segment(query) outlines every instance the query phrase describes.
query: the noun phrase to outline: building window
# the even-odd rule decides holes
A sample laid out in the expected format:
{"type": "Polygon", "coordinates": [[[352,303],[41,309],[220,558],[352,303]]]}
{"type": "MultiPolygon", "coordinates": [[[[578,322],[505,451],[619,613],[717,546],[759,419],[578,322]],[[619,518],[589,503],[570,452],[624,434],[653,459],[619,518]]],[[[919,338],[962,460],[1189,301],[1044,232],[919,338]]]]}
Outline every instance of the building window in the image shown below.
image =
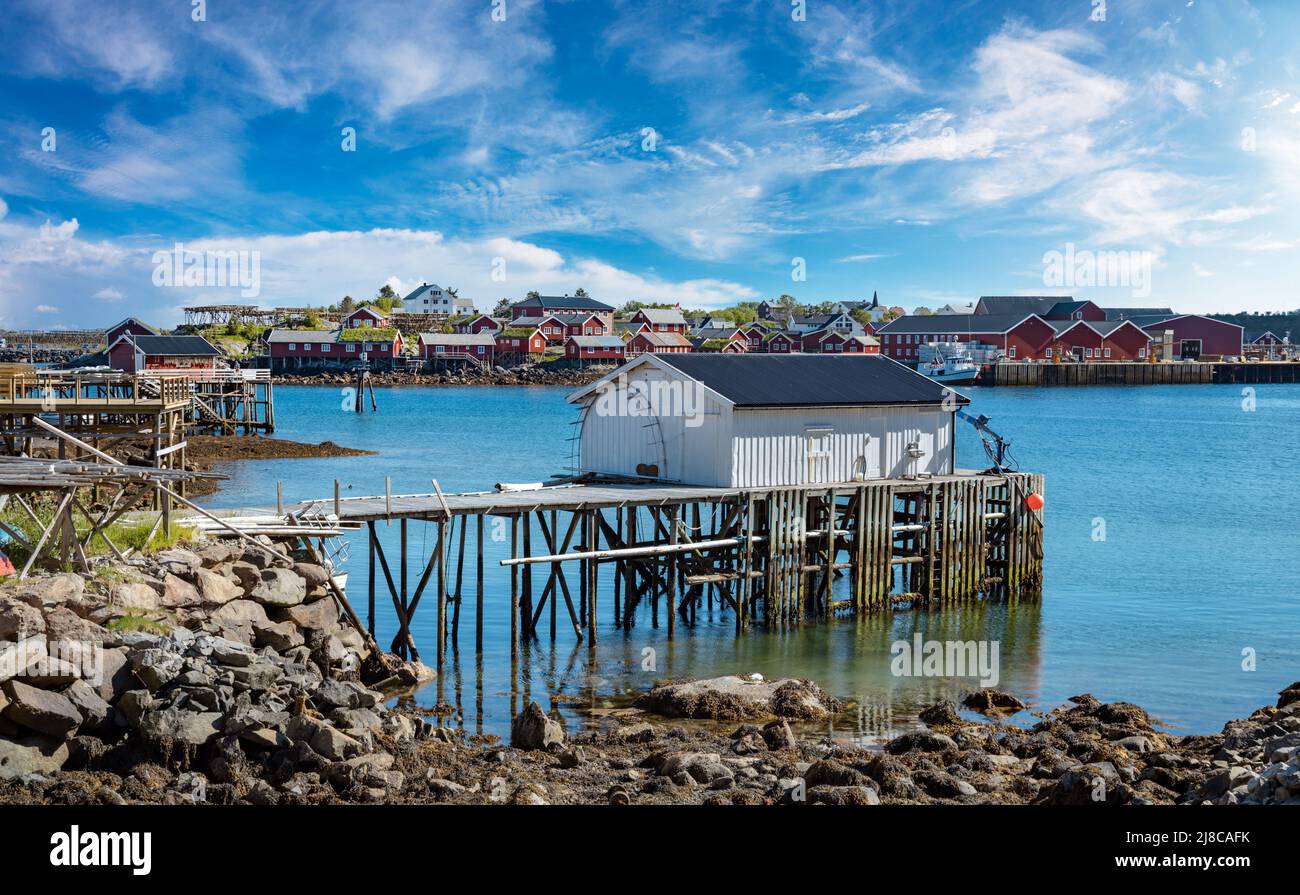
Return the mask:
{"type": "Polygon", "coordinates": [[[1104,351],[1104,357],[1109,358],[1111,355],[1111,349],[1109,348],[1105,348],[1104,351]]]}
{"type": "Polygon", "coordinates": [[[330,352],[331,348],[330,344],[321,344],[321,352],[326,353],[330,352]]]}
{"type": "Polygon", "coordinates": [[[296,343],[289,343],[288,346],[288,350],[291,351],[295,351],[296,349],[296,343]]]}
{"type": "Polygon", "coordinates": [[[348,342],[346,348],[347,352],[351,353],[355,353],[356,349],[356,343],[348,342]]]}
{"type": "Polygon", "coordinates": [[[1138,352],[1139,357],[1145,358],[1147,354],[1147,348],[1141,347],[1138,352]]]}
{"type": "Polygon", "coordinates": [[[1015,359],[1016,355],[1016,346],[1010,346],[1008,350],[1008,357],[1015,359]]]}

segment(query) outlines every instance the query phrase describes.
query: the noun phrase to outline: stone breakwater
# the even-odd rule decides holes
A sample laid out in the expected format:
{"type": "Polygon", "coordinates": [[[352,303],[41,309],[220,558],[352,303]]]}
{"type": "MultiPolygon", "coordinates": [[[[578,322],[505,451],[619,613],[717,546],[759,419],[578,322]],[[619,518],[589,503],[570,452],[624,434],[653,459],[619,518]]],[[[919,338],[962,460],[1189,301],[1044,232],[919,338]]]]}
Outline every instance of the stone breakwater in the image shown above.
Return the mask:
{"type": "MultiPolygon", "coordinates": [[[[435,372],[377,371],[371,373],[371,379],[377,385],[473,385],[578,386],[592,383],[615,368],[608,366],[590,366],[582,368],[568,366],[528,364],[515,367],[495,367],[488,371],[464,369],[435,372]]],[[[347,371],[324,369],[278,374],[271,380],[276,384],[333,385],[342,387],[355,385],[356,373],[347,371]]]]}
{"type": "Polygon", "coordinates": [[[986,689],[968,695],[965,714],[949,702],[928,707],[915,728],[868,747],[847,743],[833,733],[847,707],[809,681],[733,677],[663,684],[627,707],[572,732],[534,701],[512,720],[510,744],[429,723],[421,711],[387,705],[429,674],[380,651],[341,617],[322,568],[299,557],[289,563],[231,541],[210,540],[125,563],[105,563],[93,575],[55,574],[0,586],[0,803],[199,803],[308,804],[343,802],[561,804],[962,804],[1300,804],[1300,681],[1286,688],[1277,701],[1213,735],[1180,737],[1161,731],[1141,707],[1082,695],[1034,720],[1015,696],[986,689]]]}
{"type": "Polygon", "coordinates": [[[0,801],[275,801],[280,791],[304,792],[321,777],[300,778],[304,768],[329,771],[333,798],[374,802],[403,787],[391,750],[433,733],[422,719],[386,710],[384,690],[411,688],[429,676],[428,670],[381,652],[341,616],[324,568],[306,561],[289,562],[232,541],[213,540],[124,563],[105,563],[90,577],[65,572],[0,587],[0,801]]]}

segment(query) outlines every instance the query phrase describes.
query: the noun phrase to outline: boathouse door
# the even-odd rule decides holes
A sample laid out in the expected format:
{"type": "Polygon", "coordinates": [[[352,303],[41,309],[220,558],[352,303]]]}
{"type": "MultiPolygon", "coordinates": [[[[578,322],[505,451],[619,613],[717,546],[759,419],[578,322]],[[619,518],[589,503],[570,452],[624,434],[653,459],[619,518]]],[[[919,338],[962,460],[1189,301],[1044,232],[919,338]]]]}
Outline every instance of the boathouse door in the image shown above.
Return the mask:
{"type": "Polygon", "coordinates": [[[806,431],[807,453],[807,484],[828,483],[832,481],[831,471],[832,461],[833,429],[829,427],[808,427],[806,431]]]}

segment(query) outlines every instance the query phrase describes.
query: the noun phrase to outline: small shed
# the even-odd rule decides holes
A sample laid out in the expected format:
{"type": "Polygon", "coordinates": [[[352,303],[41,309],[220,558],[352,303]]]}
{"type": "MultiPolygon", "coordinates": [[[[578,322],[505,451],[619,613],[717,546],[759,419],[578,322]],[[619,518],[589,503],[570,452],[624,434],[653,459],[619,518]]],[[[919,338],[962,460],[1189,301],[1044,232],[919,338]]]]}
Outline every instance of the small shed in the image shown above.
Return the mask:
{"type": "Polygon", "coordinates": [[[907,367],[880,355],[762,354],[645,355],[567,397],[581,408],[580,466],[583,473],[646,478],[711,487],[766,487],[832,483],[951,473],[954,468],[954,414],[969,400],[907,367]]]}

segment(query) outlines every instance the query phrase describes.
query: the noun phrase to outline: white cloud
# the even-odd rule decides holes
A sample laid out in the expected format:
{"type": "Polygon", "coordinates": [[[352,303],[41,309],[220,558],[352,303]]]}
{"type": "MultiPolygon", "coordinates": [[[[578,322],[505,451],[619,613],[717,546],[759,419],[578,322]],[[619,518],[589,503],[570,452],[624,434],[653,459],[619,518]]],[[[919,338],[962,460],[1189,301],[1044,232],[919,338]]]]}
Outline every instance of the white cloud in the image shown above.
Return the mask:
{"type": "MultiPolygon", "coordinates": [[[[385,282],[403,295],[424,281],[453,287],[487,311],[501,298],[519,299],[529,290],[568,294],[583,286],[596,298],[617,306],[629,300],[680,302],[688,307],[716,307],[758,298],[756,292],[743,284],[712,278],[673,280],[627,270],[593,257],[570,257],[535,243],[511,238],[449,239],[437,231],[381,228],[364,231],[316,231],[290,235],[276,234],[183,240],[188,251],[254,251],[260,260],[261,301],[269,306],[337,303],[346,293],[358,298],[373,296],[385,282]]],[[[156,249],[170,250],[172,245],[94,243],[78,238],[76,220],[34,228],[0,225],[0,297],[7,320],[25,313],[55,314],[58,308],[24,309],[22,297],[35,293],[50,294],[84,290],[88,278],[103,284],[94,297],[110,304],[119,296],[132,294],[132,311],[159,324],[178,322],[180,306],[233,299],[238,290],[162,288],[153,285],[151,255],[156,249]]],[[[95,309],[85,306],[72,310],[94,319],[95,309]]],[[[85,326],[112,321],[88,319],[85,326]]]]}
{"type": "Polygon", "coordinates": [[[33,18],[35,33],[12,43],[23,74],[56,77],[89,77],[116,91],[135,87],[152,89],[163,86],[176,67],[176,59],[163,35],[166,18],[158,9],[133,8],[128,4],[89,4],[73,0],[32,0],[23,4],[23,13],[33,18]]]}
{"type": "Polygon", "coordinates": [[[38,304],[33,309],[34,312],[40,314],[52,314],[60,312],[58,307],[45,304],[38,304]]]}

